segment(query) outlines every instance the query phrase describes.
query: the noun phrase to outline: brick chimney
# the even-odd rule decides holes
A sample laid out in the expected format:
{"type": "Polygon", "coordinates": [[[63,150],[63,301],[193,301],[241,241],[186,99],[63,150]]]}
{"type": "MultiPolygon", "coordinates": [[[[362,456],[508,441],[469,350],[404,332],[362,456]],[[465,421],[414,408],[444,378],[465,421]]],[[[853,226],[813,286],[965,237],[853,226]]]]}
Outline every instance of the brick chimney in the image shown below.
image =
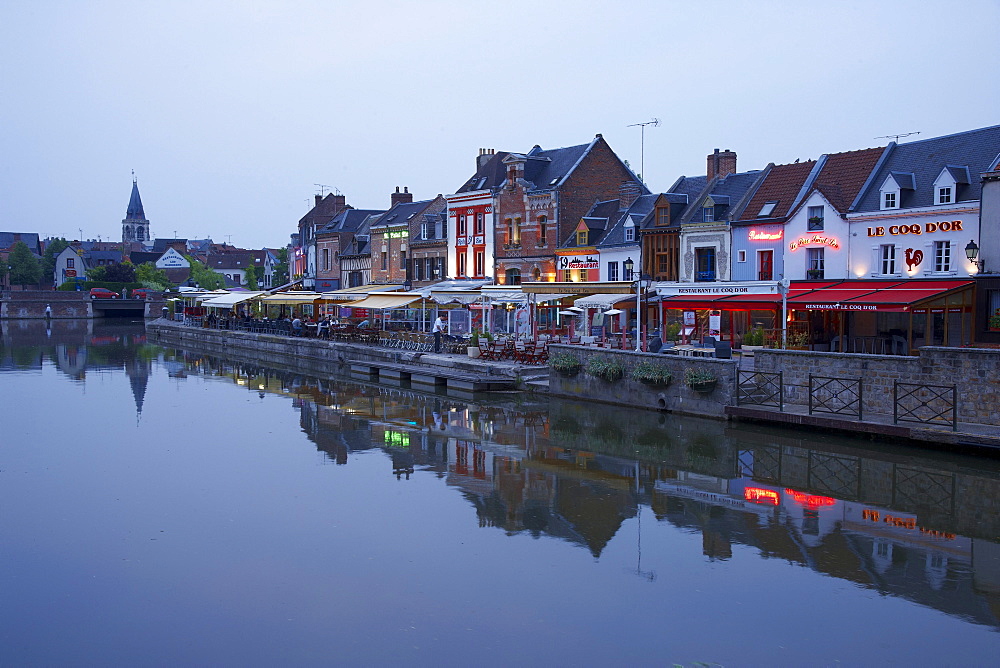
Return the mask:
{"type": "Polygon", "coordinates": [[[346,196],[342,194],[332,194],[330,202],[332,209],[335,215],[341,211],[346,208],[346,196]]]}
{"type": "Polygon", "coordinates": [[[721,152],[717,147],[712,154],[708,155],[707,160],[707,174],[708,180],[712,180],[716,176],[722,178],[730,174],[736,173],[736,163],[737,157],[736,153],[727,149],[721,152]]]}
{"type": "Polygon", "coordinates": [[[634,181],[626,181],[621,184],[619,188],[619,204],[621,209],[628,209],[642,193],[641,185],[634,181]]]}
{"type": "Polygon", "coordinates": [[[480,169],[492,158],[495,153],[495,149],[480,148],[476,163],[476,172],[480,169]]]}
{"type": "Polygon", "coordinates": [[[408,192],[408,187],[404,187],[404,190],[401,194],[399,187],[397,185],[395,192],[391,196],[391,206],[394,206],[399,203],[411,203],[413,200],[413,195],[408,192]]]}
{"type": "Polygon", "coordinates": [[[315,200],[314,204],[317,208],[322,203],[323,197],[322,195],[318,194],[314,195],[315,200]]]}

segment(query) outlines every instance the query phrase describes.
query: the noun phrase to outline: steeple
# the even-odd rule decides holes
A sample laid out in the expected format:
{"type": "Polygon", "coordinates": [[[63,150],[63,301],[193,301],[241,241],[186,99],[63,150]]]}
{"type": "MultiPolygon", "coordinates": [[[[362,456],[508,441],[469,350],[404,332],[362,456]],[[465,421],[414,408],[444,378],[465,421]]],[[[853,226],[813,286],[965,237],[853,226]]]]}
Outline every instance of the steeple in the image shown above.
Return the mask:
{"type": "Polygon", "coordinates": [[[131,194],[125,218],[122,222],[122,244],[129,244],[135,242],[145,242],[151,240],[149,222],[145,216],[133,170],[133,182],[131,194]]]}

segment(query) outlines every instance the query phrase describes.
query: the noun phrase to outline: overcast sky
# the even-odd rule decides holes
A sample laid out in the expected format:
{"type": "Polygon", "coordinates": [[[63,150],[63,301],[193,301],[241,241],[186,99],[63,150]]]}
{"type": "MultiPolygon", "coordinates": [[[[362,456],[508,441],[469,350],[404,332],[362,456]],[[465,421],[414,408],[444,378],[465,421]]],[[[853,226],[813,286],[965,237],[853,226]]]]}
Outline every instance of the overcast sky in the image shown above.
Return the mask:
{"type": "Polygon", "coordinates": [[[320,183],[340,190],[356,208],[386,208],[395,186],[408,186],[418,200],[456,191],[471,174],[479,147],[515,151],[585,144],[598,132],[639,172],[640,129],[628,125],[659,118],[661,125],[645,129],[645,180],[652,191],[665,191],[678,176],[704,174],[705,156],[715,148],[736,150],[740,171],[887,143],[879,136],[919,131],[918,140],[1000,123],[1000,78],[995,71],[1000,0],[809,2],[749,1],[573,2],[326,1],[61,2],[6,0],[0,3],[0,230],[119,240],[134,170],[154,237],[212,238],[251,248],[285,246],[320,183]]]}

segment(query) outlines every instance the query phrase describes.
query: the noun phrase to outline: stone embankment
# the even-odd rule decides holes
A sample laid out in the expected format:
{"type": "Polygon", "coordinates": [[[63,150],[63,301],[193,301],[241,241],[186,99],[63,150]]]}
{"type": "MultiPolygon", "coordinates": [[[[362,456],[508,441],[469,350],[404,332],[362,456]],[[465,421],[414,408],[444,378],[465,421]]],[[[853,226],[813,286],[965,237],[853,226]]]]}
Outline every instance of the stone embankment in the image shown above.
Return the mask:
{"type": "MultiPolygon", "coordinates": [[[[0,319],[71,319],[100,317],[105,314],[101,308],[106,302],[102,300],[92,300],[87,292],[50,290],[40,290],[24,291],[13,290],[4,292],[0,296],[0,319]],[[45,312],[48,307],[51,313],[45,312]]],[[[147,300],[109,300],[114,307],[135,306],[135,310],[142,310],[143,317],[150,318],[159,317],[165,302],[162,296],[155,296],[147,300]]]]}

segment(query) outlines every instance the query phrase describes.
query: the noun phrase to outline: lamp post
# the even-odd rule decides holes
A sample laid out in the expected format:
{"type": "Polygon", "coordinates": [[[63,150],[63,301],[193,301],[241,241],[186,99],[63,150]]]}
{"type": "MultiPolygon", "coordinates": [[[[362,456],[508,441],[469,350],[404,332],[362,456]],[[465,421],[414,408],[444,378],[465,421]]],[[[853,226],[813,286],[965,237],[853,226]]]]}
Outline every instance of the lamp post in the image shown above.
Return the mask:
{"type": "Polygon", "coordinates": [[[967,259],[975,265],[977,269],[977,273],[982,273],[983,269],[983,261],[978,259],[980,249],[973,239],[969,243],[965,248],[967,259]]]}
{"type": "Polygon", "coordinates": [[[642,322],[643,315],[642,310],[642,296],[652,283],[651,277],[647,274],[641,274],[636,281],[636,352],[640,352],[644,351],[644,336],[642,322]]]}

